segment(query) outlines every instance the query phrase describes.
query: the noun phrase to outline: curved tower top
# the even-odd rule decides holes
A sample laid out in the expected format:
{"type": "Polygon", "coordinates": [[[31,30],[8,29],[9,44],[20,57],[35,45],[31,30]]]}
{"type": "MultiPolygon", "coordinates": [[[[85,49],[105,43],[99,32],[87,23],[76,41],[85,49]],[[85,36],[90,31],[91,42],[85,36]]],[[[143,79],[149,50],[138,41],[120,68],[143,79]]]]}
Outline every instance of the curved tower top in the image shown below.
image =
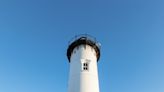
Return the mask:
{"type": "Polygon", "coordinates": [[[97,41],[95,38],[89,35],[85,34],[86,35],[79,35],[74,37],[69,43],[69,45],[67,51],[67,57],[70,63],[70,61],[71,55],[75,47],[79,46],[80,45],[88,45],[94,48],[94,49],[96,53],[97,61],[99,60],[100,56],[100,43],[98,42],[97,41]]]}

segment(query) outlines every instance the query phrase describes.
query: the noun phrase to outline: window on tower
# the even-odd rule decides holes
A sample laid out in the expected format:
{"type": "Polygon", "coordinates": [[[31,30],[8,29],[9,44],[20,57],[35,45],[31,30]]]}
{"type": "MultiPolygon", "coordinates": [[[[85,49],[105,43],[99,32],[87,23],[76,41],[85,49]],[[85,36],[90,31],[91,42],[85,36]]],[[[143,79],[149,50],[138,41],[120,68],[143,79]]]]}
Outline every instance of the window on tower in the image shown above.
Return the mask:
{"type": "Polygon", "coordinates": [[[89,67],[88,63],[83,63],[83,71],[88,71],[88,65],[89,67]]]}
{"type": "Polygon", "coordinates": [[[89,72],[90,68],[90,64],[91,60],[87,59],[81,59],[81,71],[84,72],[89,72]]]}

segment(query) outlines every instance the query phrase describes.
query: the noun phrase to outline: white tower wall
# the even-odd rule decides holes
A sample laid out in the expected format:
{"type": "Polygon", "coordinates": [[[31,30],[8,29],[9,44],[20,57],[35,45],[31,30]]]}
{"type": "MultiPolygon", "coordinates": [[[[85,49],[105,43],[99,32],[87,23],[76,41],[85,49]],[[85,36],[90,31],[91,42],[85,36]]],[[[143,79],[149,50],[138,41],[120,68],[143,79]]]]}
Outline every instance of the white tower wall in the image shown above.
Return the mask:
{"type": "Polygon", "coordinates": [[[70,70],[69,77],[68,88],[68,92],[99,92],[99,83],[98,78],[97,63],[97,59],[96,52],[94,48],[88,45],[82,45],[75,47],[73,50],[72,55],[71,53],[70,64],[70,70]],[[88,65],[87,70],[84,70],[84,65],[82,64],[87,63],[88,65]]]}

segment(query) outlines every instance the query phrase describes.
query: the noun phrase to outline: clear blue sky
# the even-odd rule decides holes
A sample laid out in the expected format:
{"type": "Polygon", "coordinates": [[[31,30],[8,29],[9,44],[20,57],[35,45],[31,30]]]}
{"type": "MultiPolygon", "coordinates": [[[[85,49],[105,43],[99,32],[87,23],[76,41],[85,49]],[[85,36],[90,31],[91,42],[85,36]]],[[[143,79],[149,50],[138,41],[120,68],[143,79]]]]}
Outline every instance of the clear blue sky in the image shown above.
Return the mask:
{"type": "Polygon", "coordinates": [[[91,0],[21,0],[1,0],[0,3],[0,92],[67,92],[68,75],[69,69],[69,64],[66,56],[66,52],[69,40],[76,35],[86,33],[96,37],[98,41],[102,44],[100,60],[98,64],[99,68],[100,92],[164,92],[164,0],[91,0]]]}

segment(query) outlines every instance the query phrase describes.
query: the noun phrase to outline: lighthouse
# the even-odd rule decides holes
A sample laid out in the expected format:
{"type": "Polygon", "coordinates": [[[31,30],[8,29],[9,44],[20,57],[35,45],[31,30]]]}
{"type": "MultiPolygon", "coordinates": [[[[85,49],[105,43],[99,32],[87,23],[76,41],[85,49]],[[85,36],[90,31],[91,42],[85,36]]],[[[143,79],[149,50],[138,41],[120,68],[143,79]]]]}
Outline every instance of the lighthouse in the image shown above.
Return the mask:
{"type": "Polygon", "coordinates": [[[96,39],[95,38],[88,35],[79,35],[81,36],[76,36],[69,44],[67,51],[67,56],[70,66],[69,75],[68,88],[68,92],[99,92],[99,86],[98,73],[98,69],[97,64],[100,57],[100,43],[96,41],[96,39]]]}

